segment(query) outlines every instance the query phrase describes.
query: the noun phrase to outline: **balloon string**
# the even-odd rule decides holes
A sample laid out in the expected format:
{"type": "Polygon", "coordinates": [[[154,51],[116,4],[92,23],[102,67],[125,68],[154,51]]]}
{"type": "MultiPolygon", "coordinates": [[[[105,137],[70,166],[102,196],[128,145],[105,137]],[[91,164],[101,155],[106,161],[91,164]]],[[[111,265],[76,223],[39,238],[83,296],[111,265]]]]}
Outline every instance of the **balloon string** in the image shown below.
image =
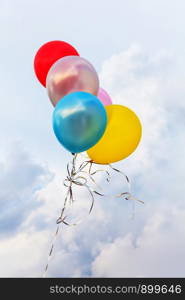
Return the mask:
{"type": "Polygon", "coordinates": [[[87,180],[84,176],[80,176],[79,173],[84,171],[82,170],[89,164],[89,160],[82,163],[78,169],[76,169],[76,164],[77,154],[75,154],[72,161],[72,166],[70,170],[69,163],[67,165],[67,176],[65,180],[64,181],[64,186],[68,188],[64,201],[63,207],[62,207],[60,215],[56,222],[57,224],[56,230],[53,238],[48,256],[47,263],[44,270],[43,277],[46,277],[48,270],[50,261],[52,257],[53,252],[58,235],[59,235],[60,225],[62,223],[69,226],[74,226],[80,223],[76,223],[70,224],[66,221],[67,215],[65,215],[65,210],[66,212],[67,205],[72,205],[74,200],[73,197],[73,193],[72,186],[73,184],[86,187],[91,196],[91,203],[88,214],[90,214],[93,208],[94,204],[94,197],[93,192],[97,192],[91,189],[87,184],[87,180]]]}
{"type": "Polygon", "coordinates": [[[128,176],[118,169],[109,164],[108,167],[112,170],[118,173],[125,178],[126,182],[127,182],[129,191],[127,192],[122,192],[118,194],[113,196],[107,195],[105,193],[101,193],[91,188],[87,182],[87,177],[101,190],[103,189],[98,185],[93,177],[93,176],[99,172],[103,172],[106,174],[106,178],[107,182],[110,182],[111,178],[110,172],[105,169],[98,169],[94,171],[92,169],[93,166],[97,164],[91,160],[84,160],[77,169],[77,158],[78,154],[74,154],[71,164],[72,164],[71,168],[69,162],[67,165],[67,176],[64,180],[63,185],[67,187],[67,191],[66,195],[64,199],[64,203],[59,217],[56,222],[57,224],[56,230],[53,238],[48,256],[47,263],[42,277],[46,277],[48,270],[50,261],[52,257],[56,241],[59,234],[60,228],[61,223],[62,223],[68,226],[74,226],[80,224],[85,218],[80,219],[78,222],[72,223],[67,222],[67,214],[65,214],[67,207],[73,205],[74,200],[73,193],[73,185],[81,186],[86,188],[90,196],[91,201],[87,216],[91,214],[94,204],[94,194],[105,197],[111,197],[115,198],[115,197],[119,198],[121,197],[126,200],[132,200],[137,201],[141,203],[145,203],[144,202],[134,197],[131,193],[131,185],[128,176]],[[89,165],[88,171],[83,170],[89,165]]]}

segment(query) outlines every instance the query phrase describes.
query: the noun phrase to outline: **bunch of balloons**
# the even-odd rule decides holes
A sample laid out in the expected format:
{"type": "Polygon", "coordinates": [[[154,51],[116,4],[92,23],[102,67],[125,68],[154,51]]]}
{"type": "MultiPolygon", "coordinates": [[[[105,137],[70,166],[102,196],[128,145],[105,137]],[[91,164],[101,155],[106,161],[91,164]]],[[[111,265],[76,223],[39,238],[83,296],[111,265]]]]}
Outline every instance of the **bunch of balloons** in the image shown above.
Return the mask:
{"type": "Polygon", "coordinates": [[[130,190],[130,182],[127,176],[121,171],[113,167],[111,163],[119,161],[130,155],[136,148],[141,138],[142,129],[140,121],[134,112],[125,106],[112,104],[112,100],[106,91],[99,86],[99,79],[96,71],[90,62],[80,56],[75,48],[69,44],[63,41],[52,41],[43,45],[36,54],[34,61],[34,69],[37,77],[41,84],[46,87],[49,98],[54,107],[53,118],[53,130],[59,142],[69,151],[74,154],[71,164],[67,164],[67,176],[64,182],[64,186],[67,187],[67,191],[61,213],[57,221],[57,226],[53,241],[49,252],[48,259],[43,276],[46,277],[50,259],[52,255],[55,241],[58,235],[60,222],[67,225],[76,225],[80,222],[70,224],[67,217],[66,208],[74,204],[74,196],[73,185],[85,187],[89,194],[90,200],[90,206],[88,212],[90,214],[94,204],[94,194],[101,196],[106,196],[106,193],[99,192],[90,186],[87,178],[91,179],[93,183],[97,186],[94,176],[97,172],[105,172],[107,181],[110,182],[110,175],[109,171],[100,169],[92,171],[92,166],[99,164],[105,164],[113,171],[125,178],[130,191],[118,193],[114,197],[120,197],[126,200],[137,200],[144,203],[131,195],[130,190]],[[77,158],[77,154],[87,150],[88,160],[82,162],[78,167],[77,158]]]}
{"type": "Polygon", "coordinates": [[[140,121],[134,112],[128,108],[122,105],[113,105],[110,97],[106,91],[99,86],[99,79],[96,71],[90,62],[80,56],[75,48],[69,44],[63,41],[52,41],[43,45],[36,54],[34,61],[34,68],[36,76],[42,85],[46,87],[49,98],[54,107],[53,118],[53,126],[54,132],[58,140],[66,149],[72,153],[78,153],[86,151],[89,157],[94,163],[101,164],[108,164],[122,160],[131,154],[136,148],[141,138],[142,129],[140,121]]]}

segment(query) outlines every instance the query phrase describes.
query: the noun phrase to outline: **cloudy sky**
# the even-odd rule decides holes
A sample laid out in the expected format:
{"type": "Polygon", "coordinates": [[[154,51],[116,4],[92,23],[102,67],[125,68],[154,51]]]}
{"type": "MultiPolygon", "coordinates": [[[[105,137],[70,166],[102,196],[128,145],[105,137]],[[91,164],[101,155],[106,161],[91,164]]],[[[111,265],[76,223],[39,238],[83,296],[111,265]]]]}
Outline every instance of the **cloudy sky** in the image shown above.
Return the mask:
{"type": "MultiPolygon", "coordinates": [[[[132,203],[110,197],[96,197],[93,212],[83,223],[75,227],[62,227],[48,271],[48,276],[64,277],[114,277],[185,276],[185,187],[184,182],[185,162],[184,158],[185,148],[184,132],[185,128],[185,39],[185,21],[184,16],[185,4],[183,0],[172,1],[162,0],[112,0],[108,1],[62,0],[44,1],[0,0],[0,34],[1,38],[0,55],[0,129],[0,203],[1,207],[0,222],[0,277],[42,276],[60,208],[65,194],[62,182],[66,174],[66,165],[72,156],[58,144],[51,127],[52,106],[49,101],[45,90],[36,80],[33,70],[33,61],[35,53],[42,44],[51,40],[64,40],[74,45],[81,55],[91,61],[99,73],[101,85],[108,91],[114,102],[128,106],[136,112],[143,124],[143,137],[140,145],[133,155],[116,165],[128,175],[132,182],[132,193],[144,201],[144,205],[136,203],[134,218],[132,203]]],[[[116,192],[119,179],[113,175],[111,184],[106,188],[110,194],[116,192]]],[[[89,196],[81,190],[77,192],[79,198],[86,201],[89,196]]],[[[122,189],[127,189],[124,181],[122,189]]]]}

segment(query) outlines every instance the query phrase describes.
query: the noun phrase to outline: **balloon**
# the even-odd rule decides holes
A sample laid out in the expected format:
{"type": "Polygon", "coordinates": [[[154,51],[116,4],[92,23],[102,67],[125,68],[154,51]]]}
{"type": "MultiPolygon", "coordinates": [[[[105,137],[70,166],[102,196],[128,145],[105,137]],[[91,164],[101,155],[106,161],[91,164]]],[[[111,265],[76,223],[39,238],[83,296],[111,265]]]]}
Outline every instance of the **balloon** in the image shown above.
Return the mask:
{"type": "Polygon", "coordinates": [[[99,90],[97,96],[99,100],[104,104],[102,105],[111,105],[112,103],[112,101],[110,97],[106,91],[102,88],[99,88],[99,90]]]}
{"type": "Polygon", "coordinates": [[[106,111],[104,107],[97,97],[91,94],[84,92],[75,92],[65,96],[65,97],[58,102],[54,110],[53,117],[53,126],[54,132],[57,138],[62,145],[68,150],[73,153],[83,152],[84,151],[95,145],[102,136],[105,130],[107,122],[107,118],[106,111]]]}
{"type": "Polygon", "coordinates": [[[134,112],[128,108],[124,106],[120,105],[110,105],[105,107],[107,113],[108,119],[107,127],[103,136],[96,145],[87,151],[87,153],[92,160],[97,163],[102,164],[107,164],[119,161],[125,158],[131,154],[136,148],[141,138],[142,130],[141,124],[138,118],[134,112]]]}
{"type": "Polygon", "coordinates": [[[46,78],[49,70],[54,63],[59,59],[66,56],[71,55],[79,55],[75,48],[69,44],[63,41],[52,41],[46,43],[42,46],[38,50],[34,59],[34,69],[37,77],[40,82],[43,86],[46,86],[46,78]]]}
{"type": "Polygon", "coordinates": [[[98,76],[94,68],[88,61],[83,58],[76,56],[69,56],[63,58],[59,60],[53,65],[48,73],[46,84],[47,89],[49,97],[53,105],[55,106],[59,100],[69,93],[80,91],[88,92],[92,94],[97,95],[99,87],[99,81],[98,76]]]}

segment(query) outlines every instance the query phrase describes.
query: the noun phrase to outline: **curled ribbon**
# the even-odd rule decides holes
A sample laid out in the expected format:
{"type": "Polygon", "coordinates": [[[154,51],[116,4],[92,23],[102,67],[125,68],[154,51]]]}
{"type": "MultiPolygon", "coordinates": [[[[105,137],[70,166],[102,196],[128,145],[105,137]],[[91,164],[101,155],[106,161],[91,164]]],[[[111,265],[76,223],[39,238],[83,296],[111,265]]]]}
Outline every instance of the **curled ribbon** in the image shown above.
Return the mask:
{"type": "MultiPolygon", "coordinates": [[[[110,182],[111,176],[109,171],[104,169],[98,169],[92,172],[92,167],[97,164],[90,160],[84,160],[77,169],[77,158],[78,154],[74,154],[72,161],[72,165],[70,169],[70,163],[67,164],[67,176],[64,180],[63,185],[67,188],[67,192],[65,197],[63,206],[59,217],[56,222],[57,226],[51,246],[48,257],[48,261],[46,265],[43,277],[46,277],[49,265],[49,262],[51,259],[56,239],[59,233],[60,225],[62,223],[68,226],[74,226],[80,224],[84,219],[78,220],[80,221],[73,223],[66,222],[67,216],[65,213],[67,207],[73,205],[74,200],[73,191],[73,185],[84,187],[86,188],[90,196],[90,205],[87,216],[91,214],[94,204],[95,200],[94,198],[94,194],[104,197],[106,196],[110,197],[112,196],[101,193],[93,189],[88,183],[88,177],[95,185],[101,189],[96,182],[93,176],[99,172],[103,172],[106,174],[106,178],[107,182],[110,182]],[[88,171],[84,169],[89,166],[88,171]]],[[[123,172],[109,164],[108,167],[112,170],[118,173],[123,176],[126,181],[128,185],[129,191],[127,192],[122,192],[111,197],[121,198],[121,197],[126,200],[131,200],[138,201],[143,204],[144,202],[134,197],[131,193],[131,187],[129,178],[123,172]]]]}

